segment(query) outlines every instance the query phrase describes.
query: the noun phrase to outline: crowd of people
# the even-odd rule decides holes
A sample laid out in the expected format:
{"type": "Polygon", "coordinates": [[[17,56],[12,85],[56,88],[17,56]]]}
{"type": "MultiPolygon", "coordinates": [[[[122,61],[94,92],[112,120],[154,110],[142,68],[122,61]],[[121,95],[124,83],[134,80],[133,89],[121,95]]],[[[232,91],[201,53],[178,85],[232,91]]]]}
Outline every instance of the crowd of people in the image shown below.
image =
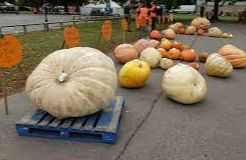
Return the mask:
{"type": "Polygon", "coordinates": [[[128,22],[129,26],[128,30],[130,33],[130,27],[132,15],[132,14],[135,10],[135,16],[136,26],[139,30],[140,31],[146,32],[148,30],[148,26],[150,26],[151,30],[157,29],[156,28],[156,24],[158,23],[160,24],[165,22],[164,15],[163,17],[164,11],[163,7],[160,4],[153,2],[152,1],[150,6],[146,6],[148,5],[144,3],[138,3],[137,6],[133,5],[132,5],[130,0],[128,0],[124,5],[124,13],[125,17],[128,22]]]}

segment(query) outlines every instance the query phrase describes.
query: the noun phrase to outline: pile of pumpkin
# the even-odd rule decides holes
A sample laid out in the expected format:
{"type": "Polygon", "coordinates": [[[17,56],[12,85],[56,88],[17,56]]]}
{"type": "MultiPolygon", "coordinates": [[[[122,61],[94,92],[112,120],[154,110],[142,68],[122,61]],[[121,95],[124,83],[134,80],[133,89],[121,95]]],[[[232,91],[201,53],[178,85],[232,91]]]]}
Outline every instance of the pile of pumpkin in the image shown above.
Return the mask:
{"type": "Polygon", "coordinates": [[[196,103],[204,99],[207,93],[207,86],[205,80],[199,72],[199,63],[192,63],[188,64],[179,63],[175,66],[173,60],[180,60],[183,62],[195,62],[199,56],[199,62],[205,63],[205,68],[207,75],[218,77],[230,77],[234,68],[244,68],[246,65],[246,53],[240,49],[233,45],[226,45],[219,49],[218,52],[213,54],[203,53],[198,56],[195,51],[187,46],[175,41],[173,42],[163,38],[162,41],[139,39],[134,45],[128,44],[122,44],[116,47],[114,51],[116,60],[120,63],[124,64],[119,73],[119,82],[122,87],[131,88],[136,88],[143,87],[150,74],[150,68],[155,68],[159,65],[162,69],[167,69],[163,77],[162,87],[167,97],[184,104],[189,104],[196,103]]]}
{"type": "Polygon", "coordinates": [[[210,24],[210,22],[209,20],[205,18],[198,17],[192,20],[190,25],[186,27],[185,26],[183,23],[179,22],[174,23],[169,26],[169,29],[172,29],[175,33],[180,34],[193,35],[195,34],[199,36],[204,36],[207,32],[207,35],[211,37],[222,38],[231,38],[234,36],[231,34],[223,32],[220,28],[216,27],[213,27],[209,28],[210,24]]]}

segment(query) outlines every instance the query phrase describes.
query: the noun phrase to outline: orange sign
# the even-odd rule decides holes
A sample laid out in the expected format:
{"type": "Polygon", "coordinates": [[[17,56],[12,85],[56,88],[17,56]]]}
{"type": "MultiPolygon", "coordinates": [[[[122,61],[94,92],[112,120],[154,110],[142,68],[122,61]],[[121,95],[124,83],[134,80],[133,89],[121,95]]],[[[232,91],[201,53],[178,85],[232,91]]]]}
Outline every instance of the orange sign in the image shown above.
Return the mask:
{"type": "Polygon", "coordinates": [[[129,30],[128,29],[128,23],[126,19],[121,19],[121,28],[125,31],[129,30]]]}
{"type": "Polygon", "coordinates": [[[112,22],[110,20],[106,20],[103,25],[102,28],[102,33],[104,38],[108,41],[112,40],[111,39],[112,31],[112,22]]]}
{"type": "Polygon", "coordinates": [[[65,44],[67,48],[78,47],[80,42],[80,37],[78,29],[75,27],[66,27],[64,30],[64,38],[65,44]]]}
{"type": "Polygon", "coordinates": [[[16,37],[12,35],[5,35],[3,39],[0,39],[0,67],[5,68],[10,68],[15,65],[19,63],[22,59],[22,48],[20,43],[16,37]]]}

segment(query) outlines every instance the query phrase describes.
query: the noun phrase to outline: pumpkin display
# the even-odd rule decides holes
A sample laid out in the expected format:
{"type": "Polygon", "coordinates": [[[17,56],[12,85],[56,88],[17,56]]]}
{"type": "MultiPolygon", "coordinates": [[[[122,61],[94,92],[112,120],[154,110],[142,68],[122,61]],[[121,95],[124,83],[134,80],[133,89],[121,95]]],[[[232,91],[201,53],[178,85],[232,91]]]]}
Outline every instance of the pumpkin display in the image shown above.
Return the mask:
{"type": "Polygon", "coordinates": [[[196,30],[196,27],[192,26],[188,26],[185,31],[185,34],[190,35],[191,35],[195,34],[196,30]]]}
{"type": "Polygon", "coordinates": [[[64,30],[64,41],[67,48],[78,47],[80,42],[80,38],[78,29],[75,27],[66,27],[64,30]]]}
{"type": "Polygon", "coordinates": [[[180,59],[181,53],[178,49],[174,48],[173,48],[169,50],[168,54],[168,58],[173,59],[171,60],[176,60],[180,59]]]}
{"type": "Polygon", "coordinates": [[[182,43],[180,42],[174,41],[172,44],[172,48],[175,48],[180,50],[182,47],[182,43]]]}
{"type": "Polygon", "coordinates": [[[179,29],[178,33],[181,34],[185,34],[186,29],[183,27],[179,29]]]}
{"type": "Polygon", "coordinates": [[[20,43],[16,37],[12,35],[5,35],[3,39],[0,39],[0,67],[5,68],[10,68],[15,65],[19,63],[22,59],[22,48],[20,43]]]}
{"type": "Polygon", "coordinates": [[[45,111],[58,118],[75,117],[79,117],[94,113],[103,108],[107,107],[114,96],[117,86],[117,76],[115,67],[113,62],[110,58],[100,51],[96,49],[87,47],[77,47],[73,48],[59,50],[52,53],[43,59],[42,61],[30,75],[27,80],[25,89],[28,96],[34,105],[36,107],[45,111]]]}
{"type": "Polygon", "coordinates": [[[217,27],[213,27],[208,30],[208,35],[211,37],[215,37],[219,38],[222,37],[222,31],[217,27]]]}
{"type": "Polygon", "coordinates": [[[199,70],[200,65],[197,63],[188,63],[190,64],[186,64],[192,67],[197,70],[199,70]]]}
{"type": "Polygon", "coordinates": [[[152,30],[149,37],[152,39],[161,39],[161,35],[159,31],[157,30],[152,30]]]}
{"type": "Polygon", "coordinates": [[[149,41],[145,39],[141,39],[137,41],[134,45],[134,46],[138,52],[140,54],[145,48],[152,47],[151,41],[150,43],[149,41]]]}
{"type": "Polygon", "coordinates": [[[162,48],[158,48],[157,50],[159,51],[162,58],[168,58],[168,51],[166,51],[166,50],[162,48]]]}
{"type": "Polygon", "coordinates": [[[245,52],[237,47],[233,45],[229,44],[227,45],[226,45],[220,48],[218,52],[220,54],[225,58],[232,64],[233,68],[242,68],[246,67],[246,52],[245,52]]]}
{"type": "Polygon", "coordinates": [[[204,61],[205,63],[209,55],[209,53],[201,53],[199,56],[199,61],[204,63],[204,61]]]}
{"type": "Polygon", "coordinates": [[[203,36],[205,33],[203,29],[199,28],[197,31],[197,35],[199,36],[203,36]]]}
{"type": "Polygon", "coordinates": [[[172,43],[167,39],[162,39],[162,41],[160,45],[161,48],[168,50],[172,47],[172,43]]]}
{"type": "Polygon", "coordinates": [[[195,51],[192,49],[185,49],[187,50],[183,50],[181,53],[181,58],[182,60],[187,62],[191,62],[195,61],[197,56],[196,55],[195,51]]]}
{"type": "Polygon", "coordinates": [[[191,25],[197,28],[207,29],[210,25],[210,21],[206,18],[198,17],[194,19],[193,19],[191,23],[191,25]]]}
{"type": "Polygon", "coordinates": [[[208,75],[212,76],[221,77],[229,77],[231,74],[233,70],[233,68],[229,61],[228,61],[223,57],[220,54],[216,53],[212,53],[207,59],[205,64],[205,68],[208,75]]]}
{"type": "Polygon", "coordinates": [[[133,60],[125,64],[121,69],[119,73],[119,83],[122,87],[131,88],[139,88],[144,86],[145,84],[145,83],[149,77],[150,73],[150,68],[148,64],[144,61],[143,61],[136,59],[137,60],[133,60]]]}
{"type": "Polygon", "coordinates": [[[171,24],[170,26],[169,24],[169,29],[171,29],[175,32],[177,33],[179,31],[179,27],[175,24],[171,24]]]}
{"type": "Polygon", "coordinates": [[[158,40],[152,39],[148,41],[150,42],[152,47],[156,48],[157,47],[161,44],[160,43],[158,40]]]}
{"type": "Polygon", "coordinates": [[[167,97],[177,102],[184,104],[190,104],[197,103],[201,101],[206,97],[207,93],[207,87],[206,82],[199,72],[193,68],[191,66],[180,63],[168,69],[165,73],[162,80],[162,88],[167,97]]]}
{"type": "Polygon", "coordinates": [[[176,35],[175,31],[171,29],[166,29],[168,30],[165,30],[162,32],[164,37],[168,39],[175,39],[176,35]]]}
{"type": "Polygon", "coordinates": [[[157,67],[161,59],[161,56],[158,50],[154,48],[147,48],[142,51],[139,59],[148,63],[151,68],[153,68],[157,67]]]}
{"type": "Polygon", "coordinates": [[[119,63],[123,63],[123,64],[128,62],[134,59],[137,59],[138,57],[138,53],[134,46],[130,44],[121,44],[117,46],[114,51],[115,58],[119,63]]]}
{"type": "Polygon", "coordinates": [[[159,65],[160,65],[161,68],[166,70],[174,65],[174,64],[172,60],[167,58],[162,58],[159,65]]]}

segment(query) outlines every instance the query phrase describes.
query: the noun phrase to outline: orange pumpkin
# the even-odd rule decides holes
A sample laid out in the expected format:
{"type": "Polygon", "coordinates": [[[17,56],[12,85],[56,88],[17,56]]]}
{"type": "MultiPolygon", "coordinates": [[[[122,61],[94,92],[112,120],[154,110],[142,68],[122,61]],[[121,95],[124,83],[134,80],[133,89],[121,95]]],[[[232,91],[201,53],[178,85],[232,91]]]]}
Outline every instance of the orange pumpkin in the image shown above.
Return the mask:
{"type": "Polygon", "coordinates": [[[150,37],[152,39],[161,39],[161,35],[159,31],[155,30],[151,31],[149,38],[150,37]]]}
{"type": "Polygon", "coordinates": [[[146,48],[152,47],[151,41],[150,43],[149,41],[145,39],[141,39],[137,41],[134,45],[139,54],[146,48]]]}
{"type": "Polygon", "coordinates": [[[202,36],[205,34],[204,30],[200,28],[200,29],[197,30],[197,35],[202,36]]]}
{"type": "Polygon", "coordinates": [[[184,27],[181,27],[179,30],[179,34],[184,34],[186,30],[184,27]]]}
{"type": "Polygon", "coordinates": [[[180,59],[181,53],[178,49],[174,48],[173,48],[169,50],[168,54],[168,58],[171,58],[169,59],[175,60],[180,59]]]}
{"type": "Polygon", "coordinates": [[[10,68],[15,65],[19,63],[22,59],[22,50],[21,45],[16,37],[12,35],[5,35],[3,39],[0,39],[0,67],[5,68],[10,68]]]}
{"type": "Polygon", "coordinates": [[[183,50],[181,53],[181,59],[188,62],[192,62],[195,61],[197,56],[196,55],[195,51],[192,49],[185,49],[187,50],[183,50]]]}
{"type": "Polygon", "coordinates": [[[182,44],[180,42],[174,41],[172,44],[172,48],[181,49],[182,48],[182,44]]]}
{"type": "Polygon", "coordinates": [[[188,49],[189,49],[191,48],[187,45],[182,45],[181,50],[182,51],[188,49]]]}
{"type": "Polygon", "coordinates": [[[64,38],[65,44],[67,48],[78,47],[80,42],[79,32],[77,28],[75,27],[66,27],[64,30],[64,38]]]}
{"type": "Polygon", "coordinates": [[[168,58],[168,54],[169,55],[167,51],[166,50],[162,48],[158,48],[158,50],[160,53],[162,58],[168,58]]]}
{"type": "Polygon", "coordinates": [[[130,44],[121,44],[117,46],[114,51],[115,58],[119,63],[123,63],[123,64],[128,62],[130,61],[138,58],[138,53],[134,46],[130,44]]]}
{"type": "Polygon", "coordinates": [[[189,63],[191,64],[187,64],[197,70],[199,70],[199,66],[200,67],[198,63],[189,63]]]}

